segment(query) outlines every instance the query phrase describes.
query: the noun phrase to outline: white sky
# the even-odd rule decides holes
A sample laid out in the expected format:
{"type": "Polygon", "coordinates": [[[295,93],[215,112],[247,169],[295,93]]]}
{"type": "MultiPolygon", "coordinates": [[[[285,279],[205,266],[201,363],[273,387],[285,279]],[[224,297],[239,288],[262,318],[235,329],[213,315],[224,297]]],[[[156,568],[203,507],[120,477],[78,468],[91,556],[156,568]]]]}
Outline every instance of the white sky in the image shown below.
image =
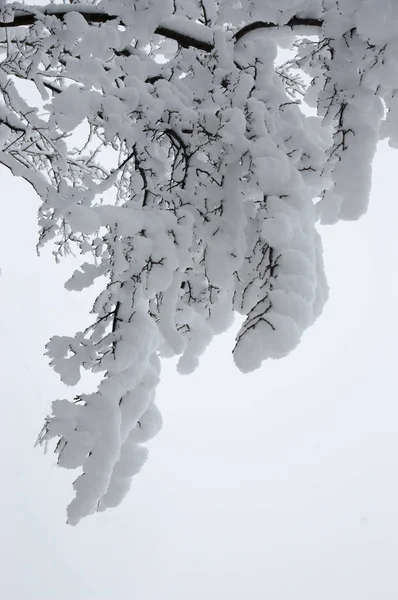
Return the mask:
{"type": "Polygon", "coordinates": [[[2,488],[0,499],[0,597],[9,600],[171,600],[396,600],[398,596],[398,463],[396,354],[398,282],[397,222],[398,154],[382,146],[375,164],[372,204],[368,214],[361,222],[323,229],[326,265],[332,294],[326,310],[295,353],[283,361],[266,363],[260,371],[244,376],[234,368],[230,354],[233,343],[233,332],[213,342],[194,376],[180,377],[169,362],[165,364],[157,402],[164,416],[164,430],[151,444],[150,458],[121,507],[86,519],[76,529],[65,525],[65,505],[71,498],[71,483],[77,475],[56,468],[54,454],[45,457],[33,445],[52,400],[78,393],[82,386],[66,391],[48,367],[43,346],[52,334],[71,334],[87,323],[91,298],[66,292],[62,285],[73,269],[71,261],[56,267],[47,253],[38,260],[35,255],[37,201],[27,185],[1,170],[2,207],[0,261],[2,269],[0,302],[2,335],[1,372],[4,408],[0,449],[2,488]]]}

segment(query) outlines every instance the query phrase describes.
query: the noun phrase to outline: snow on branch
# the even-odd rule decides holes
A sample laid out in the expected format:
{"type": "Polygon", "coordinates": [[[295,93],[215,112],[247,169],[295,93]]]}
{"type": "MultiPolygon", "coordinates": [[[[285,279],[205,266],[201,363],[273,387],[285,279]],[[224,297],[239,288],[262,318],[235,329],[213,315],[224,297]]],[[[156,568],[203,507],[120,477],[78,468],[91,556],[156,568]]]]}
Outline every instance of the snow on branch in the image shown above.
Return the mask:
{"type": "MultiPolygon", "coordinates": [[[[72,12],[76,12],[89,23],[96,24],[106,23],[110,21],[116,21],[123,25],[123,20],[116,15],[110,14],[91,4],[50,4],[46,6],[22,5],[18,3],[12,3],[7,6],[10,13],[8,20],[0,21],[0,28],[29,26],[49,15],[61,19],[72,12]]],[[[206,26],[178,16],[171,16],[156,27],[155,33],[178,42],[184,47],[191,46],[201,50],[210,51],[214,48],[213,37],[213,32],[206,26]]]]}
{"type": "Polygon", "coordinates": [[[235,41],[237,42],[250,33],[256,31],[263,29],[268,29],[286,27],[293,29],[302,27],[307,29],[312,28],[320,29],[323,25],[323,20],[312,18],[303,18],[294,16],[281,26],[270,22],[258,21],[248,24],[237,31],[234,36],[235,41]]]}
{"type": "Polygon", "coordinates": [[[99,289],[85,330],[52,337],[45,348],[51,366],[67,386],[77,386],[83,370],[100,374],[99,386],[91,393],[54,401],[38,441],[54,441],[59,466],[81,471],[73,486],[76,494],[68,508],[68,522],[74,524],[87,515],[118,505],[147,457],[145,445],[163,425],[155,400],[162,359],[177,356],[179,373],[191,374],[214,336],[230,328],[236,312],[244,316],[233,351],[235,365],[245,373],[260,367],[264,360],[280,358],[291,352],[320,314],[328,296],[318,223],[357,219],[367,210],[371,182],[371,164],[379,138],[398,146],[398,4],[389,0],[287,0],[207,1],[185,0],[102,0],[97,4],[51,4],[44,7],[0,2],[1,27],[8,28],[0,44],[0,163],[30,183],[39,197],[39,246],[51,243],[56,261],[76,249],[81,261],[65,285],[73,293],[97,284],[99,289]],[[284,65],[277,65],[277,36],[250,34],[280,27],[293,29],[292,55],[284,65]],[[314,109],[312,117],[303,108],[302,99],[314,109]],[[304,38],[303,27],[312,35],[304,38]]]}
{"type": "MultiPolygon", "coordinates": [[[[18,3],[9,3],[8,7],[9,13],[7,20],[0,21],[0,28],[27,26],[32,25],[43,16],[53,16],[61,19],[71,12],[78,12],[88,23],[99,24],[115,20],[122,24],[124,20],[116,15],[110,14],[100,9],[97,5],[80,3],[72,4],[50,4],[46,6],[22,5],[18,3]]],[[[191,47],[209,52],[214,49],[214,35],[211,28],[187,18],[174,15],[166,19],[156,27],[155,33],[178,42],[182,47],[191,47]]],[[[249,33],[261,29],[277,28],[282,26],[269,22],[256,21],[241,28],[233,35],[237,42],[249,33]]],[[[283,25],[290,28],[303,27],[320,28],[324,22],[318,19],[293,17],[283,25]]]]}

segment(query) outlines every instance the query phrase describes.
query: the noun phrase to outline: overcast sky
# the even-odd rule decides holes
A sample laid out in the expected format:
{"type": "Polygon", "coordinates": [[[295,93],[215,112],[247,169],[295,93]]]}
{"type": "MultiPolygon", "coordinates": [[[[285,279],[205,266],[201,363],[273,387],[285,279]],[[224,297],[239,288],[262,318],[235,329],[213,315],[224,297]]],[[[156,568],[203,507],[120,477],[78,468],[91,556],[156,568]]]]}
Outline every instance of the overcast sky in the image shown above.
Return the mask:
{"type": "Polygon", "coordinates": [[[67,293],[62,286],[73,269],[73,260],[57,267],[48,252],[39,259],[35,256],[37,201],[28,187],[1,169],[2,201],[0,260],[2,270],[0,299],[2,336],[1,359],[2,403],[0,527],[0,597],[9,600],[169,600],[396,600],[398,596],[398,423],[396,344],[398,329],[397,222],[398,154],[382,146],[375,163],[372,202],[368,215],[359,222],[322,230],[331,297],[323,315],[305,337],[299,349],[287,359],[268,363],[252,375],[241,375],[232,364],[233,332],[218,339],[208,350],[194,376],[177,376],[172,363],[165,363],[157,402],[164,416],[164,430],[150,445],[150,458],[121,507],[86,519],[76,529],[65,525],[65,507],[71,498],[71,483],[77,475],[55,467],[55,455],[32,448],[52,400],[88,389],[89,382],[72,390],[63,387],[47,365],[43,346],[52,334],[71,334],[88,323],[91,296],[67,293]]]}

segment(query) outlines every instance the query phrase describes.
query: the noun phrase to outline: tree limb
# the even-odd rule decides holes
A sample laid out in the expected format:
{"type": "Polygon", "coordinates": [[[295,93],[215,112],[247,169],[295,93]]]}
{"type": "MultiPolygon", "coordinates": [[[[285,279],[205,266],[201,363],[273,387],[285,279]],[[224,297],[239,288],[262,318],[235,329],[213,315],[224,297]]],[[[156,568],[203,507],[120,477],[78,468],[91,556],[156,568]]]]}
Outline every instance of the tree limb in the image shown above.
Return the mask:
{"type": "MultiPolygon", "coordinates": [[[[57,17],[61,19],[67,14],[71,12],[78,12],[88,23],[104,23],[112,20],[121,19],[116,15],[111,15],[99,9],[94,5],[88,4],[73,4],[69,5],[63,4],[58,5],[52,4],[45,6],[30,6],[18,4],[10,4],[9,8],[14,9],[14,17],[13,21],[7,22],[0,22],[0,28],[27,26],[33,25],[37,20],[39,15],[57,17]]],[[[209,51],[213,50],[213,33],[211,29],[199,23],[195,23],[180,17],[174,16],[165,20],[155,31],[156,34],[175,40],[184,47],[192,46],[198,49],[209,51]]]]}
{"type": "Polygon", "coordinates": [[[302,26],[306,27],[310,27],[321,28],[323,25],[323,21],[318,19],[310,18],[306,18],[292,17],[286,24],[282,25],[277,25],[273,23],[260,21],[249,24],[243,27],[235,33],[234,38],[236,43],[240,40],[246,35],[256,30],[261,29],[288,27],[292,28],[302,26]]]}
{"type": "MultiPolygon", "coordinates": [[[[61,19],[70,12],[78,12],[88,23],[103,23],[113,20],[118,19],[117,15],[111,15],[99,9],[93,4],[52,4],[45,6],[32,6],[18,4],[7,5],[14,10],[14,19],[10,22],[0,22],[0,28],[28,26],[33,25],[40,15],[57,17],[61,19]]],[[[214,49],[213,32],[210,27],[178,16],[172,16],[167,19],[155,30],[156,34],[172,39],[184,47],[192,47],[209,52],[214,49]]],[[[234,38],[236,43],[247,34],[258,29],[280,28],[282,26],[268,22],[255,22],[245,26],[235,33],[234,38]]],[[[292,28],[301,26],[321,28],[324,22],[318,19],[293,17],[282,27],[288,27],[292,28]]]]}

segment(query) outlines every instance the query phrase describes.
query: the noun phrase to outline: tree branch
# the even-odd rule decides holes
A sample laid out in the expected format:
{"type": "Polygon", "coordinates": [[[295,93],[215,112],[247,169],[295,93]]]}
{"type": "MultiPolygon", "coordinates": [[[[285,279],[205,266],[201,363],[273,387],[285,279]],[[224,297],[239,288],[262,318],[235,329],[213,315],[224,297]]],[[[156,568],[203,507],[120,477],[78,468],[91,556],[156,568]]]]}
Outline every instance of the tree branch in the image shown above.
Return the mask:
{"type": "MultiPolygon", "coordinates": [[[[67,14],[71,12],[78,12],[88,23],[104,23],[109,21],[119,19],[122,25],[123,23],[117,15],[111,15],[99,9],[94,5],[88,4],[73,4],[69,5],[63,4],[52,4],[45,6],[32,6],[18,4],[7,5],[14,10],[14,17],[13,21],[7,22],[0,22],[0,28],[27,26],[33,25],[38,19],[39,15],[57,17],[61,19],[67,14]]],[[[207,51],[211,51],[214,47],[212,30],[204,25],[190,21],[181,17],[173,16],[164,21],[155,31],[156,34],[175,40],[184,47],[192,46],[198,49],[207,51]]]]}
{"type": "MultiPolygon", "coordinates": [[[[111,15],[98,9],[96,5],[88,4],[52,4],[45,6],[32,6],[18,4],[7,5],[14,10],[14,19],[10,22],[0,22],[0,28],[28,26],[33,25],[38,19],[40,15],[57,17],[61,19],[70,12],[78,12],[88,23],[105,23],[109,21],[119,19],[122,25],[123,23],[116,15],[111,15]]],[[[214,49],[213,32],[211,28],[183,17],[173,16],[167,19],[155,30],[156,34],[172,39],[184,47],[192,47],[209,52],[214,49]]],[[[319,28],[323,26],[323,21],[318,19],[293,17],[283,26],[267,22],[257,22],[246,25],[234,34],[235,43],[239,41],[247,34],[255,30],[285,27],[293,28],[302,26],[319,28]]]]}
{"type": "Polygon", "coordinates": [[[246,35],[256,30],[261,29],[288,27],[292,28],[302,26],[306,27],[310,27],[321,28],[323,25],[323,21],[318,19],[310,18],[306,18],[292,17],[286,24],[282,25],[277,25],[273,23],[260,21],[249,24],[243,27],[233,35],[236,43],[246,35]]]}

